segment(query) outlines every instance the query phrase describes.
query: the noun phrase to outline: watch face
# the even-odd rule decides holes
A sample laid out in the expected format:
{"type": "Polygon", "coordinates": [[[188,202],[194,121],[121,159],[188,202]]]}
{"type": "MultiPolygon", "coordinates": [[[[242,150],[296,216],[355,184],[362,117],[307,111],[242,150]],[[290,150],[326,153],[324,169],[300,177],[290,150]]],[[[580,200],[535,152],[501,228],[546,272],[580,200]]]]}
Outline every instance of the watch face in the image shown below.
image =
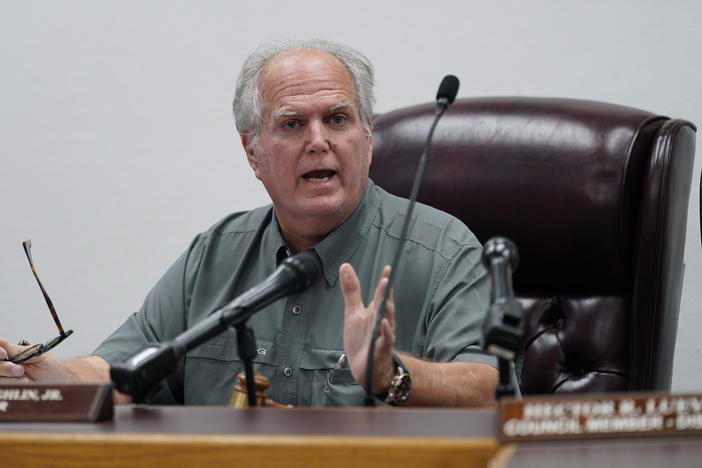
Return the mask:
{"type": "Polygon", "coordinates": [[[399,403],[406,401],[409,396],[411,388],[412,383],[410,375],[406,373],[400,375],[395,386],[394,392],[396,402],[399,403]]]}

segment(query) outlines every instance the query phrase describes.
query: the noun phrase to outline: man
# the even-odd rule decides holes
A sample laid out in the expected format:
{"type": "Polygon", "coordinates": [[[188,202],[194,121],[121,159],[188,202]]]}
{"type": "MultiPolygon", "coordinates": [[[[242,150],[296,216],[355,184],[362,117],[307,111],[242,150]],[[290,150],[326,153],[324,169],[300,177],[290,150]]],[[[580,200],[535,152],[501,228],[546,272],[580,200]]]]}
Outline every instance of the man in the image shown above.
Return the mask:
{"type": "MultiPolygon", "coordinates": [[[[298,405],[362,405],[364,393],[366,356],[375,317],[388,281],[389,269],[408,202],[388,194],[367,179],[372,156],[372,67],[366,58],[351,48],[323,41],[261,46],[245,61],[237,83],[234,110],[238,129],[252,169],[271,197],[272,205],[229,216],[198,237],[150,292],[143,306],[89,357],[64,363],[47,353],[23,364],[0,363],[0,375],[22,380],[109,381],[109,364],[124,360],[150,343],[167,341],[205,318],[211,312],[266,278],[284,257],[312,247],[321,260],[324,274],[308,290],[277,302],[254,315],[248,323],[256,334],[258,353],[254,369],[272,380],[268,396],[277,402],[298,405]],[[365,307],[361,292],[371,295],[365,307]]],[[[493,404],[498,377],[493,360],[478,348],[479,329],[488,306],[488,284],[480,260],[481,248],[475,237],[457,219],[425,206],[417,206],[394,286],[393,300],[388,301],[374,355],[373,393],[390,404],[483,406],[493,404]]],[[[227,404],[236,374],[243,369],[237,357],[235,331],[229,331],[190,351],[176,372],[155,391],[150,403],[227,404]]],[[[0,340],[0,359],[23,349],[0,340]]]]}

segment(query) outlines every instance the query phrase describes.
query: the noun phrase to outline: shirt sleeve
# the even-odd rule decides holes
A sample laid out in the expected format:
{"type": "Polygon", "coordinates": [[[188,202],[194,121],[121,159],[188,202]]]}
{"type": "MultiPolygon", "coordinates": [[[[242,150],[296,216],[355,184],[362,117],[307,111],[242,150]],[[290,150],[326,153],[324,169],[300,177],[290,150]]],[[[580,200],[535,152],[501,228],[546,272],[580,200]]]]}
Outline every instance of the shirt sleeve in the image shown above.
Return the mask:
{"type": "Polygon", "coordinates": [[[482,363],[497,367],[497,358],[486,353],[480,346],[482,327],[489,305],[489,278],[481,261],[482,249],[478,243],[465,245],[448,261],[444,274],[439,277],[430,305],[425,324],[426,334],[425,338],[424,357],[437,362],[449,362],[453,361],[482,363]]]}
{"type": "MultiPolygon", "coordinates": [[[[126,360],[150,344],[159,343],[172,339],[186,329],[189,296],[201,257],[202,245],[197,237],[188,250],[182,254],[150,291],[139,311],[133,314],[111,335],[96,348],[93,354],[102,357],[111,365],[126,360]]],[[[181,362],[175,373],[158,386],[145,402],[155,404],[183,403],[183,362],[181,362]]]]}

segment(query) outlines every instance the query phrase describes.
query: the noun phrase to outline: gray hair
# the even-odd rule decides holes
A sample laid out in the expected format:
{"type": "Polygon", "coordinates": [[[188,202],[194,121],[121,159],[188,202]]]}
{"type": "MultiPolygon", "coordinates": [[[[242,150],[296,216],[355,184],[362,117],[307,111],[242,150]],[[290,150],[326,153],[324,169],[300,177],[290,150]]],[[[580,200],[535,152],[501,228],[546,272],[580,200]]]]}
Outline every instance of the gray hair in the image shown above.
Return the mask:
{"type": "Polygon", "coordinates": [[[373,93],[374,75],[372,64],[364,55],[352,48],[345,45],[325,40],[312,39],[308,40],[277,42],[273,42],[260,45],[252,52],[244,62],[237,80],[233,108],[237,130],[242,135],[246,134],[252,138],[252,144],[255,148],[258,144],[259,131],[262,119],[262,98],[259,86],[259,78],[262,70],[269,61],[275,57],[284,53],[300,49],[307,49],[319,51],[332,55],[341,62],[349,74],[354,85],[362,123],[365,130],[370,135],[370,125],[373,115],[373,107],[375,100],[373,93]]]}

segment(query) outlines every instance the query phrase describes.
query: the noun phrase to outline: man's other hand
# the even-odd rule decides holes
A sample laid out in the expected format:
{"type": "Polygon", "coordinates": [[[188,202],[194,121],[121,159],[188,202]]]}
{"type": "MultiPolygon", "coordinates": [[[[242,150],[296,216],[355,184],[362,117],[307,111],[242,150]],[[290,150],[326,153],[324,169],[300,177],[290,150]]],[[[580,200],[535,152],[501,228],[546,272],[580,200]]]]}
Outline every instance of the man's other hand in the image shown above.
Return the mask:
{"type": "MultiPolygon", "coordinates": [[[[386,266],[383,271],[372,301],[367,307],[363,304],[360,283],[353,268],[350,264],[346,263],[341,266],[339,271],[340,283],[345,304],[344,327],[343,338],[345,351],[348,357],[350,369],[355,380],[366,388],[366,369],[368,352],[372,333],[380,305],[389,281],[390,267],[386,266]]],[[[387,301],[381,324],[380,332],[375,345],[373,371],[373,393],[382,394],[386,392],[393,375],[392,348],[395,342],[395,311],[393,298],[391,293],[387,301]]]]}

